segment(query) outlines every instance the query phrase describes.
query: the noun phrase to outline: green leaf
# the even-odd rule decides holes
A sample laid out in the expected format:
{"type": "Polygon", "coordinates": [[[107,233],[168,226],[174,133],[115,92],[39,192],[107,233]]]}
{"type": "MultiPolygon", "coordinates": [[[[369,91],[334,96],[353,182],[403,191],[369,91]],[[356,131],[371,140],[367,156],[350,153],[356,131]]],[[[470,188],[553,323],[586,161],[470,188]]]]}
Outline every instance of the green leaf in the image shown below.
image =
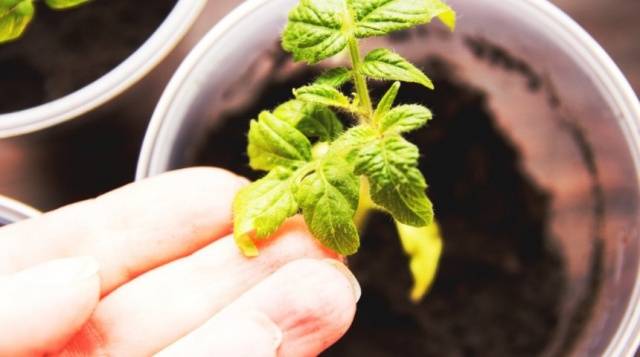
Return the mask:
{"type": "Polygon", "coordinates": [[[252,238],[252,233],[257,238],[265,238],[272,234],[281,226],[285,219],[294,215],[298,212],[298,206],[292,194],[291,185],[292,178],[295,177],[295,172],[278,166],[265,177],[241,189],[235,198],[233,206],[234,218],[234,238],[238,246],[246,256],[258,256],[258,251],[252,238]]]}
{"type": "Polygon", "coordinates": [[[338,67],[329,70],[325,72],[317,78],[314,82],[314,84],[321,85],[326,85],[338,88],[340,87],[352,79],[352,71],[346,68],[342,67],[338,67]]]}
{"type": "Polygon", "coordinates": [[[59,10],[61,9],[65,9],[75,7],[86,3],[90,0],[45,0],[45,2],[50,8],[59,10]]]}
{"type": "Polygon", "coordinates": [[[6,0],[1,4],[0,13],[0,43],[8,42],[16,39],[22,35],[26,28],[33,18],[35,10],[32,0],[25,0],[21,1],[17,0],[6,0]]]}
{"type": "Polygon", "coordinates": [[[250,160],[250,165],[253,169],[260,170],[270,170],[278,166],[282,166],[294,168],[299,166],[311,158],[311,144],[304,134],[303,134],[290,124],[280,119],[274,115],[266,111],[259,114],[259,120],[255,120],[251,121],[248,137],[249,142],[248,147],[248,153],[250,160]]]}
{"type": "Polygon", "coordinates": [[[354,35],[359,38],[384,35],[394,31],[406,29],[416,25],[430,22],[435,17],[439,17],[441,21],[452,29],[455,25],[455,12],[441,0],[301,0],[297,6],[289,13],[289,20],[284,30],[282,45],[285,50],[292,53],[296,61],[304,61],[313,64],[330,57],[342,51],[347,45],[349,38],[354,35]]]}
{"type": "Polygon", "coordinates": [[[336,54],[343,50],[347,44],[347,39],[342,32],[344,17],[344,0],[301,0],[297,6],[289,13],[289,20],[284,31],[282,45],[285,50],[292,53],[296,61],[303,61],[313,64],[336,54]]]}
{"type": "Polygon", "coordinates": [[[343,125],[333,111],[324,106],[315,104],[306,104],[309,106],[306,109],[305,114],[301,121],[298,123],[297,128],[308,137],[312,138],[316,138],[320,141],[329,142],[337,138],[343,131],[343,125]]]}
{"type": "Polygon", "coordinates": [[[394,103],[398,93],[401,85],[400,82],[395,82],[388,90],[378,104],[374,114],[374,120],[377,122],[379,118],[385,115],[392,107],[394,103]]]}
{"type": "Polygon", "coordinates": [[[381,133],[387,134],[397,134],[411,131],[419,128],[425,125],[428,121],[432,119],[432,114],[426,107],[419,105],[402,105],[394,108],[389,111],[379,119],[379,129],[381,133]]]}
{"type": "Polygon", "coordinates": [[[15,8],[16,6],[22,2],[26,1],[34,3],[33,2],[33,0],[0,0],[0,15],[8,12],[15,8]]]}
{"type": "Polygon", "coordinates": [[[350,99],[337,89],[327,85],[310,85],[294,90],[294,94],[298,100],[306,102],[315,103],[347,109],[351,107],[350,99]]]}
{"type": "Polygon", "coordinates": [[[345,158],[350,163],[354,162],[360,148],[376,139],[378,133],[369,125],[359,125],[351,128],[337,138],[332,144],[330,150],[333,155],[345,158]]]}
{"type": "Polygon", "coordinates": [[[273,113],[277,118],[286,122],[292,126],[296,127],[301,120],[304,116],[304,110],[308,103],[293,99],[286,102],[276,107],[273,113]]]}
{"type": "Polygon", "coordinates": [[[438,17],[443,23],[453,30],[455,26],[455,13],[450,7],[440,0],[346,0],[355,17],[356,23],[355,35],[359,38],[384,35],[394,31],[403,30],[421,24],[425,24],[431,21],[434,17],[438,17]]]}
{"type": "Polygon", "coordinates": [[[333,111],[324,105],[303,102],[299,100],[291,100],[279,106],[274,110],[274,115],[292,125],[309,138],[316,138],[322,141],[330,142],[339,136],[343,131],[343,125],[333,111]]]}
{"type": "Polygon", "coordinates": [[[438,226],[435,222],[424,227],[414,227],[402,224],[396,221],[396,225],[403,249],[410,259],[410,268],[414,282],[410,295],[411,300],[415,302],[419,302],[427,292],[433,283],[435,277],[442,252],[443,244],[443,240],[438,226]]]}
{"type": "Polygon", "coordinates": [[[433,210],[432,205],[425,192],[427,185],[424,178],[416,166],[419,156],[418,148],[398,135],[393,135],[375,141],[359,150],[355,163],[355,172],[359,175],[367,175],[371,186],[370,191],[372,200],[378,205],[389,211],[395,219],[404,224],[420,227],[430,224],[433,219],[433,210]]]}
{"type": "Polygon", "coordinates": [[[358,205],[359,189],[359,178],[354,175],[349,165],[342,159],[335,156],[325,158],[314,172],[308,175],[296,186],[294,195],[301,209],[308,227],[314,236],[325,246],[342,255],[352,255],[359,249],[359,236],[353,220],[358,205]]]}
{"type": "Polygon", "coordinates": [[[385,48],[381,48],[372,51],[365,57],[362,70],[365,75],[371,78],[382,80],[394,80],[421,84],[426,87],[432,89],[434,88],[432,81],[421,71],[401,56],[385,48]]]}

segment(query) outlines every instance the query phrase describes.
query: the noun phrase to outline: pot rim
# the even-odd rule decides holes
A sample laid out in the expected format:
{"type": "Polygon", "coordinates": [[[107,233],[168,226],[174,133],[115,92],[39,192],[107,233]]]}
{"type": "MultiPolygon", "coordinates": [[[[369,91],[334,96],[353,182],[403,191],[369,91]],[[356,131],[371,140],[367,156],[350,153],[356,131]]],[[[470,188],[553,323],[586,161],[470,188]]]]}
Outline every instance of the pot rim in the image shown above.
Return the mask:
{"type": "Polygon", "coordinates": [[[120,64],[96,80],[81,88],[65,96],[37,106],[9,113],[0,114],[0,139],[29,133],[56,125],[78,117],[100,106],[125,91],[147,74],[162,60],[168,55],[187,32],[200,14],[206,4],[207,0],[179,0],[161,24],[145,42],[120,64]]]}
{"type": "MultiPolygon", "coordinates": [[[[529,0],[510,0],[512,5],[520,6],[544,21],[541,25],[553,29],[561,40],[575,52],[575,56],[588,65],[588,69],[593,72],[594,77],[610,96],[609,100],[620,110],[619,117],[623,119],[628,127],[624,132],[628,140],[636,169],[636,173],[640,173],[640,101],[619,68],[601,46],[579,25],[559,8],[547,1],[529,0]]],[[[217,43],[219,38],[232,29],[236,22],[265,5],[270,0],[247,0],[236,8],[206,34],[183,61],[165,89],[154,112],[143,141],[136,172],[136,180],[140,180],[156,173],[158,164],[157,148],[163,144],[163,136],[166,131],[174,129],[170,124],[173,119],[166,116],[174,100],[187,80],[192,70],[196,67],[207,52],[217,43]]],[[[640,273],[637,273],[632,294],[624,316],[616,332],[604,352],[604,356],[634,356],[637,348],[640,344],[640,273]]]]}
{"type": "Polygon", "coordinates": [[[12,223],[17,221],[34,217],[41,215],[41,212],[34,208],[10,198],[4,196],[0,196],[0,217],[12,223]]]}

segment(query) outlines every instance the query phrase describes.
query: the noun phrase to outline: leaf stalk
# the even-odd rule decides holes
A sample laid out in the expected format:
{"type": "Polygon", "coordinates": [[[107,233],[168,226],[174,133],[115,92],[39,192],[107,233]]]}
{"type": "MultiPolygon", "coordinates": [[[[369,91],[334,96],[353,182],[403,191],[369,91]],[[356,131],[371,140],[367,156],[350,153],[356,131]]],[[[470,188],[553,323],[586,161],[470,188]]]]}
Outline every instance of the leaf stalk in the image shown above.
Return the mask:
{"type": "Polygon", "coordinates": [[[363,111],[365,120],[369,122],[373,112],[373,108],[366,79],[362,72],[362,60],[359,47],[358,42],[355,36],[350,36],[348,42],[348,47],[353,70],[353,77],[357,95],[358,95],[360,107],[363,111]]]}

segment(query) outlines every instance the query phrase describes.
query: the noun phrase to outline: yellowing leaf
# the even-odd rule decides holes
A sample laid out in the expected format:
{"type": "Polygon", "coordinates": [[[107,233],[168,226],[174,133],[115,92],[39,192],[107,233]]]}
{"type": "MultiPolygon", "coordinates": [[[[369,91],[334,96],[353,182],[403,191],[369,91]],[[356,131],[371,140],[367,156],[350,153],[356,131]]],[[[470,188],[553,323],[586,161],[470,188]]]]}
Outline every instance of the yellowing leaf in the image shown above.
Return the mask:
{"type": "Polygon", "coordinates": [[[456,14],[454,10],[450,7],[444,3],[440,1],[430,1],[430,5],[435,13],[438,13],[438,17],[440,21],[448,27],[451,31],[455,30],[456,24],[456,14]]]}
{"type": "Polygon", "coordinates": [[[432,285],[437,271],[439,262],[442,252],[443,242],[438,225],[435,222],[427,226],[418,228],[402,224],[396,221],[396,225],[402,246],[405,252],[409,257],[410,261],[410,270],[412,274],[414,282],[410,295],[411,300],[418,303],[424,296],[432,285]]]}

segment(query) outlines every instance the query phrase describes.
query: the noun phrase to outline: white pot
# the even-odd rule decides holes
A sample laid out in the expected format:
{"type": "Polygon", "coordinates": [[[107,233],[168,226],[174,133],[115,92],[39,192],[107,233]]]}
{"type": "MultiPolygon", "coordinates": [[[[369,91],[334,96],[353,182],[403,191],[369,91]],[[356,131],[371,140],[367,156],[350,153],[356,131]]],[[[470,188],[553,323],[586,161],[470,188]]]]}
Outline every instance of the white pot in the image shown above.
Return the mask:
{"type": "Polygon", "coordinates": [[[24,204],[9,198],[0,195],[0,225],[8,224],[40,215],[40,212],[35,209],[24,204]]]}
{"type": "Polygon", "coordinates": [[[35,107],[15,112],[0,114],[0,138],[4,138],[27,133],[46,128],[78,117],[99,107],[121,94],[139,81],[169,54],[190,28],[207,3],[207,0],[179,0],[167,17],[151,36],[141,46],[124,61],[116,67],[95,81],[76,91],[63,97],[35,107]]]}

